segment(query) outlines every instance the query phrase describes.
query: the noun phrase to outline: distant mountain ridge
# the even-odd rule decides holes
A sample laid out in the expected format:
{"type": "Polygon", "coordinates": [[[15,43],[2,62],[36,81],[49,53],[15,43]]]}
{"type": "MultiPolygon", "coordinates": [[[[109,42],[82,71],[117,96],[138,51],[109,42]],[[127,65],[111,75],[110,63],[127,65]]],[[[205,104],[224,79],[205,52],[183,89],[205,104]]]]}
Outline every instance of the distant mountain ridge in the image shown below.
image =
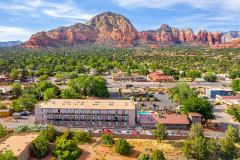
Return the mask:
{"type": "MultiPolygon", "coordinates": [[[[155,46],[170,45],[181,44],[193,46],[199,46],[222,47],[226,47],[223,43],[228,42],[227,47],[232,47],[230,41],[235,40],[235,37],[239,37],[239,33],[231,33],[233,32],[225,33],[215,32],[213,33],[206,30],[200,30],[196,35],[191,28],[185,29],[179,29],[169,26],[165,24],[161,25],[159,29],[155,30],[147,31],[143,31],[139,32],[126,17],[122,16],[122,15],[110,12],[105,12],[94,17],[84,24],[82,23],[77,23],[71,26],[67,27],[61,27],[46,32],[44,31],[34,34],[27,42],[23,43],[22,48],[38,48],[45,47],[49,46],[56,47],[64,45],[86,44],[99,44],[111,46],[125,47],[142,45],[155,46]]],[[[234,42],[234,47],[239,46],[235,44],[237,42],[234,42]]]]}
{"type": "Polygon", "coordinates": [[[0,48],[5,47],[10,47],[17,46],[23,43],[20,41],[8,41],[6,42],[0,42],[0,48]]]}

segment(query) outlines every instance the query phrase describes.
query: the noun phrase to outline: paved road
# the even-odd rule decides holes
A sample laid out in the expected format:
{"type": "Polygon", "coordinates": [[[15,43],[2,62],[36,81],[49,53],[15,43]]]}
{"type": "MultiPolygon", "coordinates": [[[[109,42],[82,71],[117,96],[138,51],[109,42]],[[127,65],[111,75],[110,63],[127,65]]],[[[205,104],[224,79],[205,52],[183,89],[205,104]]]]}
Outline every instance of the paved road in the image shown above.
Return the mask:
{"type": "Polygon", "coordinates": [[[227,113],[226,112],[227,109],[225,105],[216,105],[214,108],[214,114],[216,118],[216,121],[219,123],[220,127],[221,130],[225,130],[229,124],[233,125],[237,125],[239,126],[240,124],[234,121],[232,117],[227,113]]]}
{"type": "MultiPolygon", "coordinates": [[[[131,84],[135,86],[136,87],[161,87],[170,88],[174,87],[176,83],[168,83],[150,82],[140,82],[122,81],[123,82],[113,81],[109,76],[105,76],[105,77],[107,81],[107,85],[110,90],[110,91],[115,89],[118,88],[124,88],[127,84],[131,84]]],[[[231,82],[188,82],[188,84],[192,87],[213,87],[218,88],[229,87],[230,83],[231,82]]]]}

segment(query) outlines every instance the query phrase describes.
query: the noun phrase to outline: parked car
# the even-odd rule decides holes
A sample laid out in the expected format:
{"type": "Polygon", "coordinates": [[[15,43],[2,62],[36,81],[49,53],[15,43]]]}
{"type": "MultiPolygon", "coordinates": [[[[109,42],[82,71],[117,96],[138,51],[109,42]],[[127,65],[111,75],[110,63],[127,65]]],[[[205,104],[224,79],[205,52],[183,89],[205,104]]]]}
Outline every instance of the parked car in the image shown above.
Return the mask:
{"type": "Polygon", "coordinates": [[[115,134],[121,134],[121,130],[117,129],[113,131],[115,134]]]}
{"type": "Polygon", "coordinates": [[[30,116],[30,112],[28,111],[24,111],[19,113],[21,114],[19,115],[24,116],[30,116]]]}
{"type": "Polygon", "coordinates": [[[15,119],[22,119],[23,118],[21,114],[17,112],[13,113],[12,117],[15,119]]]}
{"type": "Polygon", "coordinates": [[[153,135],[153,132],[151,131],[146,131],[146,134],[149,135],[153,135]]]}
{"type": "Polygon", "coordinates": [[[125,134],[130,134],[132,133],[128,130],[123,130],[122,133],[125,134]]]}

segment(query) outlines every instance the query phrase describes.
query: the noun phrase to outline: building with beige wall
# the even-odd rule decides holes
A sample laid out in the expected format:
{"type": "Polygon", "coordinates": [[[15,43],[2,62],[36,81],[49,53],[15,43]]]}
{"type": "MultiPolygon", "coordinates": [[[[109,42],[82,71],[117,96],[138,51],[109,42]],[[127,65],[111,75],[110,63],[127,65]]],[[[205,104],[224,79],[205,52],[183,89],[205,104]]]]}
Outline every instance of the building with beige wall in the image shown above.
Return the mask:
{"type": "Polygon", "coordinates": [[[0,143],[0,153],[4,152],[8,150],[11,150],[15,156],[16,156],[18,160],[28,160],[30,155],[29,148],[29,147],[32,142],[37,136],[39,134],[22,134],[18,135],[14,135],[10,136],[5,139],[3,139],[0,143]]]}
{"type": "Polygon", "coordinates": [[[35,120],[37,123],[48,124],[52,124],[57,126],[76,127],[89,127],[110,128],[118,128],[135,127],[136,105],[133,101],[127,100],[121,100],[99,99],[94,100],[74,99],[53,99],[46,102],[41,102],[35,105],[35,120]]]}

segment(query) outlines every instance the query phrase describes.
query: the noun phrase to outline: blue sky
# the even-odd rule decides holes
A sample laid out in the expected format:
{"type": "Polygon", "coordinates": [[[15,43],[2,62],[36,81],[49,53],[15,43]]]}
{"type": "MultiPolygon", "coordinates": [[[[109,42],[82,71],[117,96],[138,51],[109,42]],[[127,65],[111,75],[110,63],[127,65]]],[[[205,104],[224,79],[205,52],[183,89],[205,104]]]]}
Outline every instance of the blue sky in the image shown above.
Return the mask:
{"type": "Polygon", "coordinates": [[[49,30],[61,26],[67,26],[79,22],[85,22],[93,16],[103,12],[108,11],[119,13],[128,18],[139,31],[143,30],[156,29],[162,24],[167,24],[181,29],[186,28],[192,28],[195,32],[201,29],[207,29],[211,31],[222,31],[220,32],[240,30],[240,0],[0,0],[0,41],[20,40],[23,41],[27,40],[33,33],[44,30],[49,30]]]}

